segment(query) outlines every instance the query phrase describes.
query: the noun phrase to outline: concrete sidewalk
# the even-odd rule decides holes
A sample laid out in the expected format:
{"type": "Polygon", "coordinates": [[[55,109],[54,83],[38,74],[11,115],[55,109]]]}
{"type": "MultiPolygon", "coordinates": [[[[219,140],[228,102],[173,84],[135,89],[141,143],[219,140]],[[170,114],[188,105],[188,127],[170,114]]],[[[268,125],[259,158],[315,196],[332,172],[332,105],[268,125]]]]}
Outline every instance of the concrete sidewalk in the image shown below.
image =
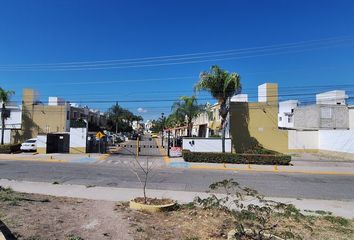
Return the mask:
{"type": "MultiPolygon", "coordinates": [[[[142,196],[142,190],[134,188],[123,188],[101,187],[88,187],[81,185],[61,185],[39,182],[15,181],[12,180],[0,179],[0,185],[4,187],[10,187],[16,191],[28,193],[44,194],[48,195],[69,197],[91,199],[97,200],[120,201],[128,201],[136,197],[142,196]]],[[[350,218],[354,218],[354,201],[317,200],[313,199],[278,198],[268,198],[270,199],[284,203],[293,204],[298,208],[302,210],[309,210],[314,211],[318,210],[329,211],[335,215],[350,218]]],[[[203,197],[209,196],[206,193],[181,191],[161,190],[148,189],[147,193],[149,197],[164,198],[170,198],[182,203],[193,201],[196,196],[203,197]]]]}
{"type": "Polygon", "coordinates": [[[208,163],[198,163],[186,162],[181,158],[169,158],[169,167],[178,168],[186,168],[203,170],[218,170],[239,171],[262,172],[289,173],[315,174],[334,175],[349,175],[354,176],[354,161],[339,162],[333,161],[328,161],[322,162],[318,160],[310,161],[312,160],[295,160],[291,162],[293,166],[266,165],[248,164],[230,164],[208,163]]]}
{"type": "Polygon", "coordinates": [[[48,154],[26,153],[20,153],[18,154],[0,154],[0,160],[10,160],[29,161],[50,162],[60,162],[64,163],[68,162],[73,163],[91,163],[96,162],[100,160],[104,160],[110,155],[108,154],[89,153],[85,154],[62,154],[56,153],[52,154],[48,154]]]}

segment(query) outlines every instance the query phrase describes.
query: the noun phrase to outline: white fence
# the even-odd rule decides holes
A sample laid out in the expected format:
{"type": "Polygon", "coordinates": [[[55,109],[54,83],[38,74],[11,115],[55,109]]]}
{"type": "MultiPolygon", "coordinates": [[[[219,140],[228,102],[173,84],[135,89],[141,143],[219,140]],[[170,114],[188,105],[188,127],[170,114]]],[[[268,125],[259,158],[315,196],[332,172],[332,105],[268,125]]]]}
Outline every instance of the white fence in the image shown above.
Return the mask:
{"type": "Polygon", "coordinates": [[[87,129],[85,128],[70,128],[70,148],[86,148],[87,140],[87,129]]]}
{"type": "Polygon", "coordinates": [[[320,130],[319,133],[319,149],[322,150],[339,152],[350,153],[354,153],[354,131],[352,130],[320,130]]]}
{"type": "Polygon", "coordinates": [[[319,144],[318,131],[303,131],[289,130],[288,133],[288,146],[289,150],[296,149],[300,149],[304,150],[313,149],[317,150],[319,148],[319,144]]]}
{"type": "Polygon", "coordinates": [[[308,131],[304,131],[288,130],[288,137],[289,135],[288,142],[289,150],[306,150],[310,149],[315,150],[320,150],[337,152],[346,153],[354,153],[354,130],[328,130],[308,131]]]}
{"type": "MultiPolygon", "coordinates": [[[[189,150],[193,152],[222,152],[222,140],[219,138],[183,138],[183,150],[189,150]]],[[[231,146],[231,140],[232,139],[229,138],[225,139],[225,152],[231,152],[232,147],[231,146]]]]}

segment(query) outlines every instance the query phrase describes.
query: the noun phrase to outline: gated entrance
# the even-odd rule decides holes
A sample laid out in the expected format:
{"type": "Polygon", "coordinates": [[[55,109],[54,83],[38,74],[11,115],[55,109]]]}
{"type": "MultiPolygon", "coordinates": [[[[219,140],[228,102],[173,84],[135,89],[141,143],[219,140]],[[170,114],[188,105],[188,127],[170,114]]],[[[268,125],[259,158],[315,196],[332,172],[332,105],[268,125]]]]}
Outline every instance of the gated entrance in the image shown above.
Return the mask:
{"type": "Polygon", "coordinates": [[[47,141],[46,152],[49,153],[69,153],[69,144],[70,138],[69,134],[65,133],[54,133],[50,134],[47,134],[47,141]]]}
{"type": "MultiPolygon", "coordinates": [[[[166,146],[161,146],[161,140],[156,138],[152,138],[148,135],[143,135],[139,141],[139,139],[135,140],[130,140],[126,142],[118,144],[116,149],[115,149],[114,153],[125,155],[146,156],[163,156],[167,154],[166,150],[167,152],[166,146]]],[[[168,143],[163,143],[166,144],[168,143]]]]}

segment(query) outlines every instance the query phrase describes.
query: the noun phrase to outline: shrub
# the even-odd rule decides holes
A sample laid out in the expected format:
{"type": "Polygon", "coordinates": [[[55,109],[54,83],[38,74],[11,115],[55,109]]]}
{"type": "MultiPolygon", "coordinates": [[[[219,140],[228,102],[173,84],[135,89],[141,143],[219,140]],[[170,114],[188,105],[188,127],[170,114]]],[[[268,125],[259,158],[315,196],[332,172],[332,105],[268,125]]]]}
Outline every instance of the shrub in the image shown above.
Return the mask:
{"type": "Polygon", "coordinates": [[[289,165],[292,156],[280,154],[244,154],[224,153],[220,153],[198,152],[192,152],[188,150],[183,150],[183,157],[185,161],[190,162],[197,162],[218,163],[222,163],[245,164],[249,164],[272,165],[289,165]]]}
{"type": "Polygon", "coordinates": [[[18,152],[20,151],[21,144],[6,144],[4,145],[0,145],[0,153],[8,153],[6,154],[18,152]]]}

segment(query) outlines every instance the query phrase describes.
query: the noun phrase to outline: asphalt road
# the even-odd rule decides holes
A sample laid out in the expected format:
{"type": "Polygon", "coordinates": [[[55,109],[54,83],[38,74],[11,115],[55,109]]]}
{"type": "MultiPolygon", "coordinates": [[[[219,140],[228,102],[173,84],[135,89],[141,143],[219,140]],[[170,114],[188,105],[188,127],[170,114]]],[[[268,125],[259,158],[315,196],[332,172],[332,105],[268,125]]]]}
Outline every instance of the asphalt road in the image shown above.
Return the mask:
{"type": "MultiPolygon", "coordinates": [[[[324,175],[265,173],[257,172],[253,173],[247,172],[194,170],[188,169],[157,168],[153,170],[152,175],[148,184],[148,188],[153,189],[162,189],[192,191],[207,191],[208,185],[216,181],[231,178],[246,186],[253,188],[270,197],[286,197],[307,199],[349,200],[354,201],[354,176],[324,175]]],[[[23,161],[6,161],[2,160],[0,163],[0,178],[5,179],[47,182],[51,182],[58,181],[59,183],[119,187],[139,188],[140,185],[135,175],[128,168],[123,166],[83,164],[75,163],[54,163],[23,161]]]]}

